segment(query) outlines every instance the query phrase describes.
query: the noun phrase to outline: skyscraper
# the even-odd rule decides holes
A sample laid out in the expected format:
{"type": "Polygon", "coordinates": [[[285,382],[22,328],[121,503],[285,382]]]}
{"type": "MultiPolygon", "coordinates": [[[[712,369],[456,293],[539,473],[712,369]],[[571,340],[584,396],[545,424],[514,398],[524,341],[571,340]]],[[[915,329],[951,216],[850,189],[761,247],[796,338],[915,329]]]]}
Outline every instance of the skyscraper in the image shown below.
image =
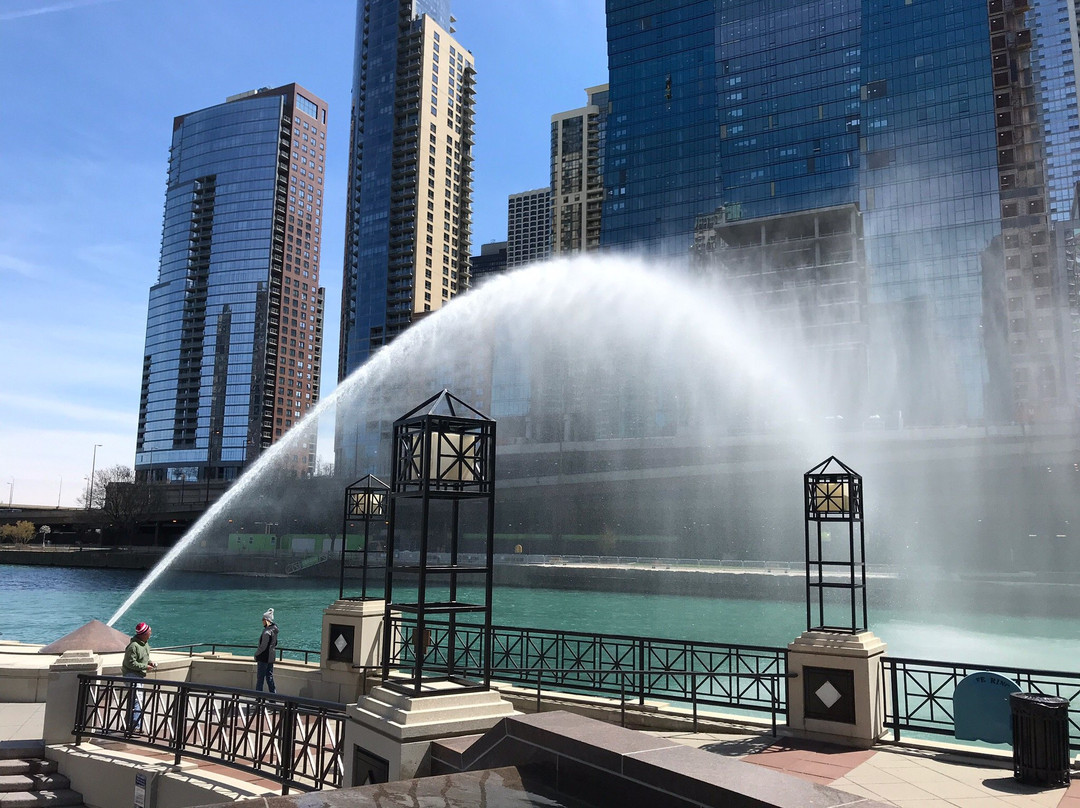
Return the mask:
{"type": "Polygon", "coordinates": [[[551,120],[551,206],[552,228],[551,253],[556,254],[597,250],[600,242],[601,218],[604,193],[603,172],[608,110],[608,86],[603,85],[586,89],[588,104],[584,107],[555,114],[551,120]]]}
{"type": "Polygon", "coordinates": [[[388,343],[420,316],[439,308],[468,287],[471,226],[472,158],[475,72],[472,56],[452,35],[448,0],[360,0],[357,12],[339,367],[339,380],[344,379],[380,347],[388,343]]]}
{"type": "MultiPolygon", "coordinates": [[[[319,400],[324,292],[319,283],[327,108],[323,101],[296,84],[233,95],[224,103],[177,117],[174,121],[158,280],[150,290],[137,439],[136,472],[155,481],[231,480],[301,419],[319,400]]],[[[288,459],[300,473],[315,466],[314,434],[288,459]]]]}
{"type": "Polygon", "coordinates": [[[551,198],[550,189],[546,187],[509,195],[508,203],[507,267],[514,267],[546,259],[551,253],[551,198]]]}
{"type": "MultiPolygon", "coordinates": [[[[741,251],[750,248],[728,224],[758,222],[775,238],[788,215],[797,231],[807,212],[857,205],[866,252],[865,298],[872,367],[884,372],[867,389],[910,423],[952,423],[1015,418],[1019,406],[1034,417],[1058,417],[1062,412],[1062,340],[1050,315],[1047,199],[1057,170],[1040,121],[1056,121],[1047,98],[1068,104],[1068,86],[1041,91],[1038,54],[1031,55],[1033,17],[1026,2],[903,0],[869,3],[864,0],[685,0],[675,3],[612,0],[607,4],[610,100],[601,245],[681,257],[691,249],[696,231],[730,236],[741,251]]],[[[1045,22],[1044,75],[1058,74],[1075,25],[1055,0],[1043,0],[1045,22]]],[[[1061,178],[1076,173],[1075,159],[1061,158],[1061,178]]]]}

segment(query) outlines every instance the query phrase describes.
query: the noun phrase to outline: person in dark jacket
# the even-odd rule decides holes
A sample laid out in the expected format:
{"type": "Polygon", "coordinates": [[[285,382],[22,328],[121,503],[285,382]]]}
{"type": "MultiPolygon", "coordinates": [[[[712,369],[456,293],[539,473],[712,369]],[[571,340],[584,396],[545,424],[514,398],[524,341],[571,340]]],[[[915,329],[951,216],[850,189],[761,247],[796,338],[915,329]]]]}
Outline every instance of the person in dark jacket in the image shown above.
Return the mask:
{"type": "Polygon", "coordinates": [[[257,678],[256,691],[262,691],[265,682],[270,693],[276,693],[276,689],[273,672],[278,634],[278,627],[274,621],[274,608],[270,608],[263,614],[263,629],[255,656],[257,667],[257,678]]]}
{"type": "Polygon", "coordinates": [[[134,635],[126,648],[121,668],[123,677],[136,680],[132,685],[129,706],[128,735],[141,732],[142,708],[140,694],[141,686],[140,681],[146,677],[148,670],[155,668],[156,664],[150,660],[148,642],[151,635],[151,627],[146,622],[141,622],[136,625],[134,635]]]}

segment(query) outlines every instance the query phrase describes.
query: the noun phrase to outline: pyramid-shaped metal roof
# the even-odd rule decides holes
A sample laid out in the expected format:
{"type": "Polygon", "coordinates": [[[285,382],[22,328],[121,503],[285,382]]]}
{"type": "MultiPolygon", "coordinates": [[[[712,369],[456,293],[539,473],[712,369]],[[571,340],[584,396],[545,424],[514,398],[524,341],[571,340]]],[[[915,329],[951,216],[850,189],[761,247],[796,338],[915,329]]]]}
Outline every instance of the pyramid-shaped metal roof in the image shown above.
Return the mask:
{"type": "Polygon", "coordinates": [[[38,653],[58,655],[70,650],[87,650],[97,653],[115,653],[124,651],[131,640],[129,636],[118,630],[111,627],[96,619],[92,619],[90,622],[40,649],[38,653]]]}
{"type": "Polygon", "coordinates": [[[807,472],[807,475],[821,476],[828,475],[849,475],[853,477],[862,477],[858,473],[839,460],[834,455],[830,457],[807,472]]]}
{"type": "Polygon", "coordinates": [[[399,422],[427,416],[448,417],[483,420],[491,420],[489,417],[455,396],[445,388],[400,418],[399,422]]]}

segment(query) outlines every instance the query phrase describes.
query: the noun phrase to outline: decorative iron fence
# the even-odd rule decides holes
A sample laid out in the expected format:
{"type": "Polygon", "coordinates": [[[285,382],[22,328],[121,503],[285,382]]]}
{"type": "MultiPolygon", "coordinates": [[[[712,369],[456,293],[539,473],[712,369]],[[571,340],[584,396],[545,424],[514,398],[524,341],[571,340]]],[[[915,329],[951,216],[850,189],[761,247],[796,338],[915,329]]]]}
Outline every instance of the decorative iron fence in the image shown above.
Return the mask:
{"type": "Polygon", "coordinates": [[[85,737],[108,738],[173,751],[177,765],[184,756],[216,761],[282,782],[283,795],[293,788],[308,791],[327,787],[338,788],[342,785],[344,705],[225,687],[210,687],[164,680],[81,675],[74,734],[78,745],[85,737]]]}
{"type": "MultiPolygon", "coordinates": [[[[787,649],[504,626],[493,626],[490,649],[492,674],[497,680],[564,691],[636,698],[641,705],[646,698],[687,704],[733,708],[786,715],[787,649]]],[[[483,669],[483,626],[457,623],[455,649],[448,648],[447,623],[426,621],[424,647],[428,665],[465,674],[483,669]]],[[[415,621],[408,618],[394,618],[391,666],[408,668],[413,664],[415,621]]]]}
{"type": "Polygon", "coordinates": [[[951,736],[955,734],[953,695],[957,684],[969,674],[985,671],[998,673],[1014,681],[1024,691],[1060,697],[1069,701],[1069,748],[1080,751],[1080,674],[1015,668],[992,665],[979,665],[941,662],[894,657],[885,657],[882,664],[888,695],[885,700],[885,728],[893,730],[893,739],[898,742],[902,732],[908,731],[951,736]]]}

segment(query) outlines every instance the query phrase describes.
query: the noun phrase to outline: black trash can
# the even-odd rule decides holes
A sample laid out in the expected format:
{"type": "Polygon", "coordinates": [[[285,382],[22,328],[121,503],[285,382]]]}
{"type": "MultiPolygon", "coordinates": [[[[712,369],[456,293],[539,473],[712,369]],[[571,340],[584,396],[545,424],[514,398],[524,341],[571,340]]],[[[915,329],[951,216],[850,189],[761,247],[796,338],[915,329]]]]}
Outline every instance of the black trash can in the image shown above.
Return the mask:
{"type": "Polygon", "coordinates": [[[1066,785],[1070,780],[1068,700],[1062,698],[1035,693],[1011,693],[1010,700],[1013,746],[1014,776],[1022,783],[1034,785],[1066,785]]]}

